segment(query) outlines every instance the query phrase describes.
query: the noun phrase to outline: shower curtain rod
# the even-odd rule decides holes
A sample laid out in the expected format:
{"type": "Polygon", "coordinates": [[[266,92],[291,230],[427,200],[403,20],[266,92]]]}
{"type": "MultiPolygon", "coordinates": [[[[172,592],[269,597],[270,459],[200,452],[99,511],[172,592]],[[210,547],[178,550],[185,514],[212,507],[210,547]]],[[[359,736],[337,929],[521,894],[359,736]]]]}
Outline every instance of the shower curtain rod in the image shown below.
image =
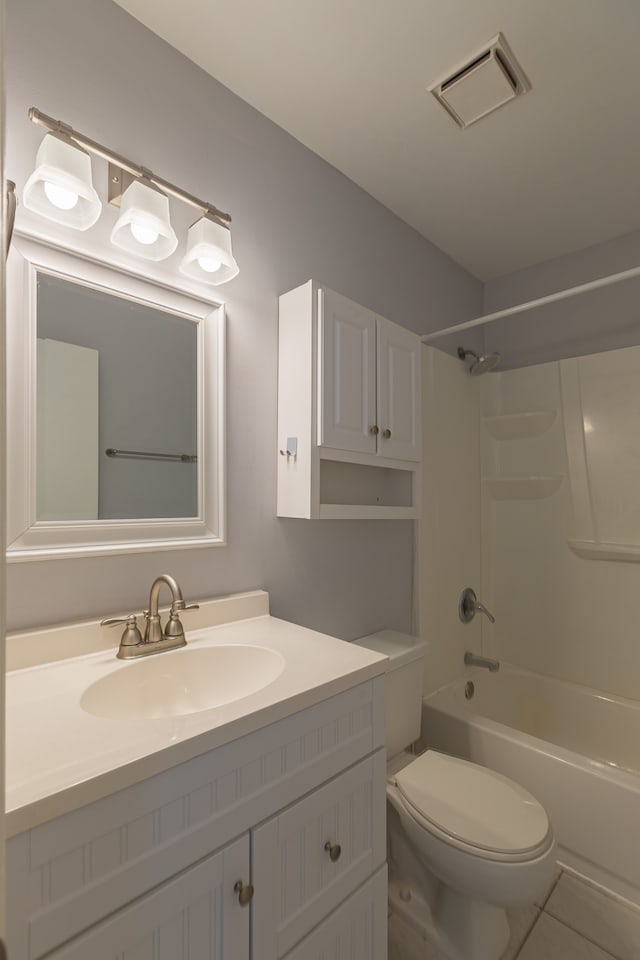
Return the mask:
{"type": "Polygon", "coordinates": [[[426,343],[438,338],[463,331],[513,315],[523,313],[532,309],[623,281],[640,275],[640,266],[631,269],[604,277],[572,287],[483,316],[431,333],[421,337],[421,342],[426,343]]]}

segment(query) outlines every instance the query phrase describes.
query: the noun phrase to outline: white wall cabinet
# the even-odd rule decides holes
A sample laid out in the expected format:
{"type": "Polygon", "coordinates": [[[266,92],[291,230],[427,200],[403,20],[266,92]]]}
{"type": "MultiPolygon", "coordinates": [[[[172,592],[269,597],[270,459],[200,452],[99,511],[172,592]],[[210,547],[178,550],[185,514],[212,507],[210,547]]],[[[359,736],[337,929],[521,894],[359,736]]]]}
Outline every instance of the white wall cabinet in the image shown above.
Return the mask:
{"type": "MultiPolygon", "coordinates": [[[[376,336],[378,319],[375,314],[337,294],[324,289],[318,289],[319,384],[320,396],[318,411],[318,445],[375,455],[378,448],[377,437],[373,431],[378,420],[376,386],[376,336]]],[[[286,307],[281,298],[281,316],[286,307]]]]}
{"type": "Polygon", "coordinates": [[[280,297],[279,326],[278,435],[278,516],[311,518],[416,518],[420,445],[420,342],[418,336],[344,297],[310,282],[280,297]]]}
{"type": "Polygon", "coordinates": [[[11,960],[144,960],[281,960],[285,957],[386,958],[386,916],[385,777],[383,682],[382,676],[84,807],[10,838],[7,845],[8,891],[8,949],[11,960]],[[236,887],[238,881],[255,889],[250,903],[242,905],[236,887]],[[354,911],[345,914],[344,905],[353,897],[354,911]],[[308,937],[313,953],[302,946],[308,937]]]}
{"type": "Polygon", "coordinates": [[[378,413],[378,423],[380,430],[378,441],[381,454],[386,457],[419,461],[421,457],[421,388],[421,345],[418,337],[401,326],[381,318],[378,323],[377,355],[378,413]]]}
{"type": "Polygon", "coordinates": [[[420,350],[418,336],[334,292],[319,287],[318,300],[320,395],[318,410],[318,445],[327,447],[397,459],[420,460],[420,350]]]}

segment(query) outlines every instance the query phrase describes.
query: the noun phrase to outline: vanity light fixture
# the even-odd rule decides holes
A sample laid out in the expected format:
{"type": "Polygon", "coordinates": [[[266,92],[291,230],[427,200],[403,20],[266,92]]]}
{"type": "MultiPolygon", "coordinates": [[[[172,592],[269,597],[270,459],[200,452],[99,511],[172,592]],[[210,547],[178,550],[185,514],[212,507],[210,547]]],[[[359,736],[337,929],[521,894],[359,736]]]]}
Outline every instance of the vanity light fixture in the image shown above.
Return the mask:
{"type": "Polygon", "coordinates": [[[111,242],[122,249],[149,260],[160,261],[171,255],[178,245],[178,239],[170,223],[168,197],[145,178],[133,179],[122,195],[121,202],[121,213],[111,233],[111,242]]]}
{"type": "Polygon", "coordinates": [[[29,119],[49,129],[38,151],[36,168],[24,187],[24,207],[57,222],[80,229],[87,229],[98,220],[102,206],[91,181],[91,153],[106,160],[109,166],[108,202],[122,208],[111,234],[111,242],[129,253],[156,261],[169,257],[179,244],[170,222],[169,195],[199,210],[202,215],[188,231],[187,251],[180,265],[181,272],[202,282],[218,285],[235,277],[240,272],[231,250],[230,215],[82,134],[63,122],[52,118],[33,107],[29,111],[29,119]]]}
{"type": "Polygon", "coordinates": [[[219,284],[231,279],[238,274],[239,269],[232,253],[230,232],[224,224],[210,214],[206,214],[189,227],[186,253],[180,265],[180,272],[197,279],[219,284]]]}
{"type": "Polygon", "coordinates": [[[45,136],[37,152],[36,168],[26,182],[23,193],[24,206],[48,219],[79,230],[86,230],[98,220],[102,208],[102,204],[92,183],[90,155],[63,133],[51,132],[45,136]]]}

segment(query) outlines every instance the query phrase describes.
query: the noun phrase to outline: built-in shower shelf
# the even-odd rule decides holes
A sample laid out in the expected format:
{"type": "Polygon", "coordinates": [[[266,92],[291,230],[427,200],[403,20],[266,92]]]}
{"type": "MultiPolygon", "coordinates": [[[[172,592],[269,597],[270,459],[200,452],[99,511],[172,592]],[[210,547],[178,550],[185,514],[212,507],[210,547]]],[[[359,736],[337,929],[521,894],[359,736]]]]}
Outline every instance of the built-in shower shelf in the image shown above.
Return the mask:
{"type": "Polygon", "coordinates": [[[626,544],[569,539],[569,547],[580,556],[589,559],[614,560],[640,563],[640,545],[626,544]]]}
{"type": "Polygon", "coordinates": [[[550,476],[509,477],[484,478],[484,482],[493,499],[498,500],[524,500],[545,499],[557,492],[563,480],[563,476],[550,476]]]}
{"type": "Polygon", "coordinates": [[[544,434],[553,424],[556,418],[556,410],[538,410],[514,414],[507,414],[483,418],[488,431],[493,438],[500,441],[531,438],[544,434]]]}

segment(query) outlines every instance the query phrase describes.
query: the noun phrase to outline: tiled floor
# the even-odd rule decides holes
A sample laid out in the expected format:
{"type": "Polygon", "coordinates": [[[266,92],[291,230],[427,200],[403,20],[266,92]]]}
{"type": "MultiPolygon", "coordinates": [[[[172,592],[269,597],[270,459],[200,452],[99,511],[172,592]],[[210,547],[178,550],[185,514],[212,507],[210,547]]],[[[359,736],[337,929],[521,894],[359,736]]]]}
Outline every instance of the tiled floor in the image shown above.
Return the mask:
{"type": "MultiPolygon", "coordinates": [[[[501,960],[605,960],[640,960],[640,907],[621,899],[566,872],[562,871],[545,901],[534,906],[508,911],[512,934],[510,942],[501,960]]],[[[389,926],[389,960],[445,960],[417,934],[395,916],[391,916],[389,926]]]]}

